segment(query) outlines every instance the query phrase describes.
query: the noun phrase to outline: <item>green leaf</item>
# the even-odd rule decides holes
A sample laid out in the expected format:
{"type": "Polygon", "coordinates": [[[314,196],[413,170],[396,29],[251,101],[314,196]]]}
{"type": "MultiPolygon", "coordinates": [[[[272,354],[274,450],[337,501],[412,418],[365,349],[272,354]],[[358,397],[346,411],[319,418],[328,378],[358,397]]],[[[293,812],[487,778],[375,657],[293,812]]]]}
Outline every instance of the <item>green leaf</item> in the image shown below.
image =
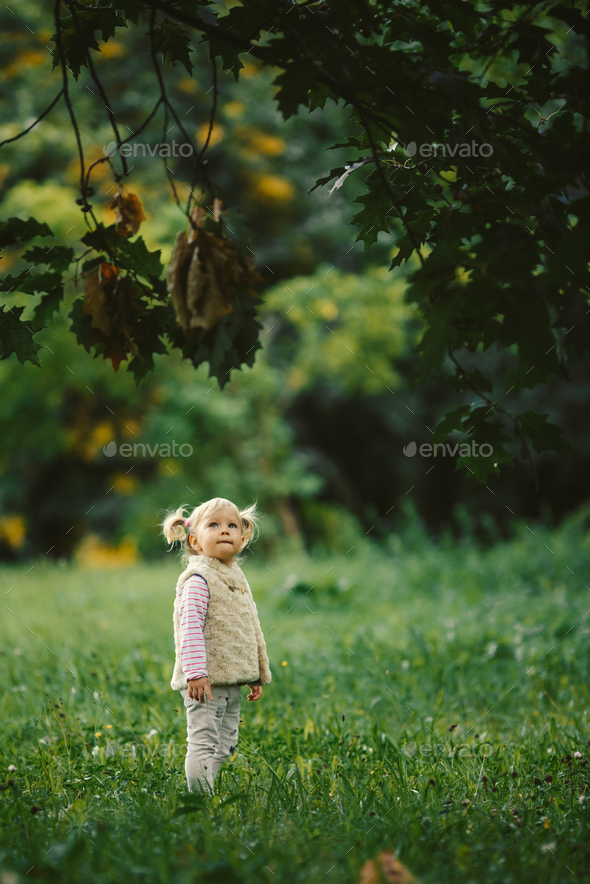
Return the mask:
{"type": "Polygon", "coordinates": [[[540,414],[531,409],[515,416],[524,434],[529,437],[533,446],[538,453],[549,450],[553,450],[560,454],[565,454],[574,450],[567,440],[562,439],[563,429],[556,425],[547,423],[548,414],[540,414]]]}
{"type": "Polygon", "coordinates": [[[492,392],[493,388],[493,383],[491,379],[483,375],[478,368],[471,371],[465,371],[461,373],[457,370],[456,374],[451,378],[448,379],[450,384],[458,391],[464,390],[492,392]]]}
{"type": "MultiPolygon", "coordinates": [[[[368,192],[357,197],[353,201],[364,205],[363,209],[351,218],[350,224],[360,224],[361,228],[354,242],[362,240],[366,251],[370,252],[372,247],[378,239],[378,233],[382,231],[389,232],[389,214],[392,209],[392,202],[391,197],[384,186],[379,172],[375,170],[367,177],[366,182],[371,188],[368,192]]],[[[391,219],[395,216],[392,212],[391,219]]]]}
{"type": "Polygon", "coordinates": [[[34,309],[33,320],[32,324],[35,330],[39,330],[47,326],[54,314],[59,312],[64,293],[63,285],[43,295],[40,302],[34,309]]]}
{"type": "Polygon", "coordinates": [[[339,168],[332,169],[328,175],[323,178],[316,180],[316,183],[314,185],[308,192],[309,193],[313,192],[317,187],[322,186],[327,183],[334,178],[343,174],[347,167],[337,167],[339,168]]]}
{"type": "Polygon", "coordinates": [[[190,36],[184,27],[168,19],[163,19],[157,27],[151,32],[153,39],[153,50],[157,53],[162,53],[165,66],[173,65],[178,61],[184,66],[190,77],[193,67],[190,57],[190,53],[193,49],[190,40],[190,36]]]}
{"type": "Polygon", "coordinates": [[[47,264],[60,273],[65,272],[74,260],[72,248],[58,245],[53,247],[35,246],[23,253],[22,258],[27,261],[36,265],[41,264],[47,264]]]}
{"type": "Polygon", "coordinates": [[[432,371],[441,368],[449,346],[453,329],[453,313],[448,309],[441,309],[431,310],[428,315],[429,324],[426,328],[414,351],[422,353],[422,357],[414,370],[412,381],[414,385],[428,377],[432,371]]]}
{"type": "Polygon", "coordinates": [[[266,8],[257,4],[244,3],[230,7],[229,14],[219,17],[213,16],[210,10],[200,9],[198,15],[201,19],[206,19],[208,24],[215,26],[217,32],[205,34],[201,42],[210,41],[210,59],[219,56],[222,60],[222,70],[231,71],[236,81],[239,77],[239,70],[244,67],[239,58],[239,53],[247,54],[249,48],[248,43],[253,46],[260,37],[261,33],[269,28],[269,23],[272,13],[266,8]],[[232,39],[225,38],[224,34],[231,35],[234,39],[238,36],[243,45],[237,47],[232,39]]]}
{"type": "Polygon", "coordinates": [[[0,305],[0,359],[7,359],[13,352],[22,366],[27,360],[40,367],[38,352],[43,346],[34,340],[33,331],[21,318],[24,307],[14,307],[10,310],[5,309],[5,305],[0,305]]]}
{"type": "Polygon", "coordinates": [[[446,441],[449,434],[456,430],[464,431],[467,416],[471,414],[471,407],[467,404],[458,407],[450,411],[446,412],[435,428],[433,435],[433,442],[438,443],[446,441]]]}
{"type": "Polygon", "coordinates": [[[103,42],[107,42],[115,33],[116,27],[127,27],[125,19],[118,11],[101,5],[100,9],[76,7],[76,16],[65,16],[60,19],[60,41],[56,31],[50,39],[57,45],[53,53],[53,68],[57,67],[64,60],[77,81],[82,66],[88,66],[87,57],[90,49],[98,50],[99,46],[96,39],[96,31],[100,32],[103,42]],[[62,55],[58,48],[61,41],[62,55]]]}
{"type": "Polygon", "coordinates": [[[310,100],[310,91],[318,86],[309,65],[301,60],[285,64],[285,70],[274,79],[273,84],[279,88],[275,96],[279,109],[285,120],[297,113],[300,103],[309,108],[310,100]]]}
{"type": "Polygon", "coordinates": [[[60,273],[55,273],[50,271],[38,274],[32,274],[32,267],[27,271],[22,271],[18,276],[14,277],[8,273],[0,282],[0,291],[13,292],[20,292],[28,294],[43,293],[50,292],[62,287],[62,277],[60,273]]]}
{"type": "Polygon", "coordinates": [[[51,230],[45,222],[40,222],[31,217],[25,220],[16,217],[12,217],[7,220],[0,222],[0,248],[26,242],[37,236],[54,236],[51,230]]]}
{"type": "Polygon", "coordinates": [[[139,316],[136,322],[136,333],[133,339],[139,350],[139,355],[134,356],[128,364],[127,368],[133,375],[137,387],[148,373],[155,370],[154,354],[167,354],[168,348],[162,338],[168,323],[173,320],[173,311],[170,304],[169,305],[152,307],[143,314],[139,316]]]}
{"type": "Polygon", "coordinates": [[[71,310],[68,316],[72,321],[70,329],[74,334],[78,342],[89,352],[91,348],[94,334],[91,317],[83,312],[84,298],[77,298],[74,302],[71,310]]]}
{"type": "Polygon", "coordinates": [[[151,282],[158,281],[163,271],[163,266],[160,259],[161,249],[150,253],[141,235],[134,239],[123,239],[116,231],[116,225],[105,226],[100,222],[96,229],[88,232],[80,239],[83,243],[98,251],[106,253],[116,266],[129,270],[146,279],[150,279],[151,282]]]}
{"type": "Polygon", "coordinates": [[[473,426],[468,440],[464,440],[464,444],[471,444],[471,453],[459,456],[456,467],[457,470],[465,468],[476,482],[480,484],[485,483],[488,477],[499,473],[499,468],[494,464],[512,465],[513,459],[504,446],[514,441],[505,435],[499,421],[494,416],[491,421],[483,419],[490,409],[486,406],[485,408],[477,408],[472,411],[473,426]],[[485,447],[485,454],[481,454],[482,446],[491,446],[491,454],[485,447]]]}

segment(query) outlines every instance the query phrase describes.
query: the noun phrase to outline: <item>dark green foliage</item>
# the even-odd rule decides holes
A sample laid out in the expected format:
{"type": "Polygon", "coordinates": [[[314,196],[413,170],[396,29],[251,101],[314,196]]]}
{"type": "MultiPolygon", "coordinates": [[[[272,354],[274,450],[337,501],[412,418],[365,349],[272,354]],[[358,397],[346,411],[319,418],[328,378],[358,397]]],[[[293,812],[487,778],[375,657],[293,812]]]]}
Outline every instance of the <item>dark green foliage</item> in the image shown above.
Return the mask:
{"type": "MultiPolygon", "coordinates": [[[[53,64],[76,79],[104,43],[116,40],[120,27],[149,27],[150,40],[145,42],[145,65],[156,63],[155,75],[168,127],[182,125],[165,91],[166,72],[177,63],[193,73],[192,37],[207,45],[214,68],[212,89],[217,90],[217,65],[237,79],[245,57],[276,72],[274,98],[285,121],[306,109],[324,109],[329,98],[349,108],[355,133],[348,140],[348,174],[364,177],[367,190],[353,199],[363,207],[351,218],[367,253],[384,237],[393,237],[399,249],[390,269],[416,260],[405,298],[418,307],[426,328],[416,348],[415,384],[437,376],[458,393],[477,397],[462,416],[471,442],[494,444],[494,457],[469,466],[478,481],[485,481],[496,465],[513,463],[504,443],[514,437],[538,451],[567,451],[557,428],[531,411],[516,415],[498,400],[502,394],[569,377],[569,367],[588,353],[590,198],[586,136],[589,98],[587,79],[589,26],[583,3],[508,6],[493,1],[484,12],[461,0],[421,4],[360,3],[343,0],[294,5],[267,0],[220,9],[195,3],[158,0],[148,6],[129,0],[105,0],[99,5],[57,5],[60,17],[54,24],[53,64]],[[508,372],[502,392],[467,357],[495,347],[514,353],[520,364],[508,372]]],[[[138,382],[153,368],[152,354],[164,352],[161,332],[196,366],[207,360],[222,389],[231,368],[252,364],[261,326],[256,321],[256,303],[236,295],[233,312],[204,336],[186,335],[147,302],[168,299],[158,251],[149,253],[140,236],[131,242],[93,219],[90,181],[78,199],[91,229],[81,242],[106,255],[141,285],[146,310],[141,315],[140,354],[128,363],[138,382]]],[[[47,274],[6,276],[5,287],[42,295],[31,327],[42,328],[60,306],[60,276],[71,258],[60,246],[47,274]]],[[[0,227],[0,244],[10,245],[34,235],[49,235],[32,219],[0,227]]],[[[193,172],[202,182],[206,207],[218,192],[198,152],[193,172]]],[[[315,181],[321,187],[345,173],[342,165],[315,181]]],[[[19,359],[36,358],[19,331],[19,359]]],[[[81,344],[87,344],[78,310],[73,328],[81,344]]],[[[12,352],[5,328],[3,358],[12,352]]],[[[24,257],[37,262],[44,256],[30,251],[24,257]]]]}

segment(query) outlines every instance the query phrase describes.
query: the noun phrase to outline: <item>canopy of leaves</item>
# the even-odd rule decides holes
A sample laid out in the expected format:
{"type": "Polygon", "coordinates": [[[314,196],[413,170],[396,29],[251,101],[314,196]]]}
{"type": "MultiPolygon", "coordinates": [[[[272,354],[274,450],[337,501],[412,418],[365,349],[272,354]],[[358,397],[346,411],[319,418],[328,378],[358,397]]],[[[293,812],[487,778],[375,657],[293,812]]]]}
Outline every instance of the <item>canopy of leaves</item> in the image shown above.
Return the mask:
{"type": "MultiPolygon", "coordinates": [[[[365,174],[366,193],[356,196],[358,239],[369,253],[380,237],[391,236],[399,247],[389,269],[415,259],[404,298],[417,309],[423,323],[415,382],[437,375],[459,393],[476,397],[466,406],[446,416],[437,433],[463,428],[475,442],[493,444],[494,460],[465,463],[480,482],[511,457],[506,450],[507,430],[522,440],[523,451],[568,450],[557,429],[540,414],[510,411],[510,392],[569,376],[568,369],[588,351],[588,272],[589,208],[587,129],[589,95],[587,85],[589,23],[582,2],[507,6],[498,0],[472,4],[454,0],[426,4],[333,0],[298,4],[268,0],[212,10],[205,2],[154,0],[101,0],[101,4],[56,4],[50,48],[60,87],[42,117],[61,101],[67,107],[76,140],[79,170],[79,204],[90,231],[81,241],[93,254],[82,267],[83,273],[106,263],[116,269],[127,304],[132,291],[135,312],[111,310],[109,325],[97,330],[95,313],[79,298],[72,307],[73,331],[80,344],[112,359],[115,369],[124,358],[138,381],[153,368],[153,354],[176,348],[196,366],[207,360],[222,389],[232,368],[251,363],[260,344],[255,297],[238,287],[223,293],[232,309],[206,331],[182,328],[172,307],[158,253],[149,251],[134,225],[106,227],[95,217],[93,175],[107,162],[118,184],[130,172],[125,150],[148,120],[129,135],[118,128],[116,110],[97,73],[96,58],[118,43],[128,29],[146,33],[145,64],[153,68],[158,97],[151,114],[163,115],[163,158],[173,155],[166,133],[174,126],[192,143],[165,88],[169,72],[181,65],[190,76],[195,58],[190,39],[197,34],[199,51],[208,53],[212,74],[211,115],[203,143],[192,152],[192,180],[185,210],[187,228],[193,230],[193,206],[210,207],[215,197],[225,199],[208,170],[205,154],[215,140],[218,80],[223,72],[238,80],[246,55],[274,72],[276,106],[286,121],[302,110],[324,109],[328,99],[345,104],[352,113],[347,162],[318,177],[316,184],[342,188],[349,176],[365,174]],[[88,87],[97,97],[97,106],[112,125],[114,153],[88,163],[75,110],[75,90],[88,87]],[[465,358],[494,346],[516,353],[519,363],[500,388],[465,358]]],[[[47,244],[35,245],[25,257],[33,266],[2,281],[2,290],[43,296],[30,323],[15,310],[3,320],[0,355],[36,362],[34,334],[48,322],[63,296],[64,242],[53,257],[47,244]],[[37,248],[46,249],[48,272],[32,274],[37,248]]],[[[15,246],[49,234],[30,219],[12,219],[2,228],[4,246],[15,246]]],[[[230,227],[212,219],[211,231],[231,239],[230,227]]],[[[174,197],[181,206],[172,170],[164,164],[174,197]]],[[[395,318],[384,307],[383,322],[393,335],[395,318]]],[[[235,240],[232,248],[243,254],[248,246],[235,240]]]]}

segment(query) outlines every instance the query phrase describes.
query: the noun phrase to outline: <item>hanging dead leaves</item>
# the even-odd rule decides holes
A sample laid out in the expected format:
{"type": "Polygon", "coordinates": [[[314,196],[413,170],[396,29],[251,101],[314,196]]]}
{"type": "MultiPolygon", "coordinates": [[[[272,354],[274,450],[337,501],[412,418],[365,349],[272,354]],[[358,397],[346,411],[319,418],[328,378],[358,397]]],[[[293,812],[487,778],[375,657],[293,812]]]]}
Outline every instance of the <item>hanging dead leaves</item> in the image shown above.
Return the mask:
{"type": "Polygon", "coordinates": [[[206,332],[219,322],[222,317],[232,312],[231,296],[238,288],[245,287],[253,297],[257,297],[257,292],[249,287],[265,279],[255,270],[253,258],[241,255],[222,234],[221,201],[215,198],[212,216],[213,221],[217,226],[216,232],[205,229],[204,224],[211,219],[201,207],[193,209],[191,231],[188,235],[183,231],[178,234],[168,271],[168,287],[175,310],[178,323],[187,336],[195,329],[201,328],[206,332]]]}
{"type": "Polygon", "coordinates": [[[91,317],[93,332],[88,341],[88,345],[104,344],[103,357],[111,360],[114,370],[117,371],[122,360],[128,359],[128,354],[139,355],[139,350],[134,339],[137,335],[137,317],[146,310],[139,298],[139,291],[129,276],[121,274],[120,269],[109,263],[103,262],[99,266],[85,273],[85,293],[83,312],[91,317]]]}
{"type": "MultiPolygon", "coordinates": [[[[129,354],[140,356],[136,340],[141,337],[137,325],[138,318],[146,309],[140,298],[141,291],[130,275],[122,273],[120,268],[108,261],[84,273],[85,285],[85,295],[82,312],[90,317],[93,330],[87,341],[88,346],[103,344],[103,358],[111,360],[114,370],[118,371],[121,361],[129,358],[129,354]]],[[[125,192],[121,185],[113,197],[111,206],[116,212],[116,231],[124,239],[137,233],[141,222],[146,219],[141,201],[135,194],[125,192]]]]}
{"type": "Polygon", "coordinates": [[[148,219],[144,213],[142,204],[138,197],[132,193],[125,194],[123,187],[121,185],[113,197],[112,206],[116,212],[116,228],[117,232],[121,237],[126,238],[137,233],[141,222],[148,219]]]}

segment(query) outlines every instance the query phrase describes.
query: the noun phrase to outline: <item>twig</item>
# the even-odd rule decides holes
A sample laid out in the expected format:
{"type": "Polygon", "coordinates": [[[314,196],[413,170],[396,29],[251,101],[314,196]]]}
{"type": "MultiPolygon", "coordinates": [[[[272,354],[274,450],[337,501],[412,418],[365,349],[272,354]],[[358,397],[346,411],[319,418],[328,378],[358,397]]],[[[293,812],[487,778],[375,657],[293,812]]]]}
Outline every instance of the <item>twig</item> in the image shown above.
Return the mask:
{"type": "MultiPolygon", "coordinates": [[[[104,89],[100,80],[97,75],[90,53],[90,49],[87,48],[85,54],[90,73],[98,89],[108,113],[110,123],[115,135],[117,145],[120,149],[121,144],[121,140],[115,120],[115,116],[112,110],[104,89]]],[[[71,11],[73,20],[80,40],[82,45],[84,44],[84,39],[75,10],[72,0],[65,0],[71,11]]],[[[128,174],[127,164],[124,156],[120,153],[124,175],[128,174]]],[[[85,183],[87,189],[89,182],[89,171],[85,183]]]]}
{"type": "Polygon", "coordinates": [[[56,44],[59,52],[63,83],[63,92],[64,98],[70,117],[75,134],[79,157],[80,165],[80,190],[83,203],[82,207],[85,212],[87,209],[87,202],[85,190],[84,157],[80,134],[78,126],[69,94],[66,59],[63,53],[63,46],[61,36],[60,5],[61,0],[55,0],[54,5],[54,21],[56,29],[56,44]]]}
{"type": "MultiPolygon", "coordinates": [[[[215,57],[212,58],[212,70],[213,88],[214,94],[209,123],[209,128],[205,142],[198,156],[195,160],[194,173],[190,186],[187,204],[187,214],[190,220],[191,215],[190,210],[191,199],[194,199],[193,193],[196,183],[197,176],[200,168],[204,171],[204,166],[202,162],[202,158],[208,146],[212,132],[215,116],[218,98],[217,68],[215,60],[215,57]]],[[[205,172],[204,178],[208,178],[205,172]]]]}
{"type": "MultiPolygon", "coordinates": [[[[121,147],[130,141],[144,130],[155,114],[162,101],[162,97],[160,97],[156,103],[153,109],[140,127],[120,142],[121,147]]],[[[87,181],[88,183],[91,171],[97,165],[106,162],[110,162],[110,157],[105,156],[91,164],[88,170],[87,177],[87,181]]],[[[114,172],[115,178],[118,182],[122,176],[120,173],[114,172]]]]}
{"type": "MultiPolygon", "coordinates": [[[[156,7],[154,3],[151,10],[149,31],[150,43],[150,52],[153,62],[160,89],[160,94],[164,104],[164,116],[163,133],[164,143],[166,143],[167,133],[169,104],[162,75],[158,61],[154,43],[154,28],[156,7]]],[[[171,172],[166,162],[166,157],[162,157],[167,176],[173,192],[176,203],[181,211],[184,211],[180,203],[174,182],[172,178],[171,172]]]]}
{"type": "Polygon", "coordinates": [[[27,128],[25,129],[17,135],[0,142],[0,147],[19,139],[33,129],[40,121],[44,119],[55,105],[64,93],[64,89],[62,88],[55,98],[42,114],[27,128]]]}

